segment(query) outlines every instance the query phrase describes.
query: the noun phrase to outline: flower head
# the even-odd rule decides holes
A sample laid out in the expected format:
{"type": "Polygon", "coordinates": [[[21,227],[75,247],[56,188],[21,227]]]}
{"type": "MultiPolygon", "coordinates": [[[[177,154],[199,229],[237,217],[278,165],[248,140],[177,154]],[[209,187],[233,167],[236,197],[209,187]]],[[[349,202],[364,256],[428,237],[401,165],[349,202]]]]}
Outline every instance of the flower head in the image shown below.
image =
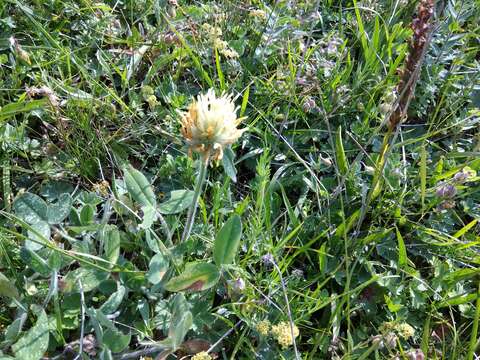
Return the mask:
{"type": "Polygon", "coordinates": [[[234,280],[230,283],[234,292],[238,293],[242,293],[245,289],[246,285],[245,286],[245,281],[240,277],[234,280]]]}
{"type": "Polygon", "coordinates": [[[400,336],[405,339],[409,339],[409,338],[414,336],[415,332],[414,328],[410,325],[407,323],[400,323],[397,328],[397,330],[400,336]]]}
{"type": "Polygon", "coordinates": [[[266,12],[260,9],[253,9],[249,11],[249,16],[256,18],[263,19],[261,20],[266,19],[266,12]]]}
{"type": "Polygon", "coordinates": [[[381,349],[384,348],[383,336],[378,334],[379,335],[376,335],[371,338],[372,344],[377,346],[377,347],[381,349]]]}
{"type": "Polygon", "coordinates": [[[267,267],[271,266],[274,262],[274,259],[272,254],[268,253],[264,255],[263,255],[261,259],[263,263],[263,265],[267,267]]]}
{"type": "Polygon", "coordinates": [[[442,198],[452,198],[456,195],[457,191],[456,187],[454,185],[446,183],[447,182],[440,182],[437,187],[436,192],[437,197],[442,198]]]}
{"type": "Polygon", "coordinates": [[[285,349],[286,348],[293,344],[294,339],[299,335],[299,329],[293,324],[293,333],[294,337],[292,339],[292,330],[290,326],[290,323],[286,322],[280,322],[279,324],[272,326],[271,332],[276,339],[280,346],[285,349]]]}
{"type": "Polygon", "coordinates": [[[471,168],[467,166],[468,167],[463,168],[462,171],[456,173],[453,178],[453,181],[457,183],[461,183],[469,181],[476,177],[476,171],[471,168]]]}
{"type": "Polygon", "coordinates": [[[256,324],[256,329],[258,333],[264,336],[267,336],[269,333],[271,325],[269,321],[267,320],[262,320],[256,324]]]}
{"type": "Polygon", "coordinates": [[[393,332],[389,332],[391,333],[387,333],[384,337],[384,342],[385,346],[389,349],[392,349],[396,347],[397,342],[398,338],[396,334],[393,332]]]}
{"type": "Polygon", "coordinates": [[[425,356],[422,350],[420,349],[413,349],[406,353],[408,359],[411,360],[424,360],[425,358],[425,356]]]}
{"type": "Polygon", "coordinates": [[[191,359],[192,360],[211,360],[212,358],[207,352],[203,351],[194,355],[191,359]]]}
{"type": "Polygon", "coordinates": [[[237,126],[244,118],[237,118],[237,109],[233,103],[231,95],[223,95],[217,98],[212,88],[207,93],[199,95],[190,105],[187,112],[181,113],[181,131],[190,149],[203,155],[207,161],[210,156],[215,160],[220,160],[223,156],[223,150],[226,146],[234,143],[248,128],[237,129],[237,126]]]}
{"type": "Polygon", "coordinates": [[[390,332],[394,330],[395,328],[395,323],[392,321],[388,321],[390,322],[385,322],[380,325],[379,329],[382,334],[385,334],[390,332]]]}

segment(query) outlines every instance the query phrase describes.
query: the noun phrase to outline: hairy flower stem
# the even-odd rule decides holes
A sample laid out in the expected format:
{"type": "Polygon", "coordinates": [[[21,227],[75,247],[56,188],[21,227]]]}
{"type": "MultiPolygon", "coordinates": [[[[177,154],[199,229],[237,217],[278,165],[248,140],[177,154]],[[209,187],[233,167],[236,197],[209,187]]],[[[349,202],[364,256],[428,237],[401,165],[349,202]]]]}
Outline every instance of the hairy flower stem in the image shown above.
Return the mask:
{"type": "Polygon", "coordinates": [[[196,181],[193,200],[188,212],[187,221],[182,235],[181,242],[185,241],[189,238],[193,225],[195,217],[199,199],[206,177],[207,170],[210,158],[208,150],[202,157],[200,164],[200,168],[198,176],[196,181]]]}

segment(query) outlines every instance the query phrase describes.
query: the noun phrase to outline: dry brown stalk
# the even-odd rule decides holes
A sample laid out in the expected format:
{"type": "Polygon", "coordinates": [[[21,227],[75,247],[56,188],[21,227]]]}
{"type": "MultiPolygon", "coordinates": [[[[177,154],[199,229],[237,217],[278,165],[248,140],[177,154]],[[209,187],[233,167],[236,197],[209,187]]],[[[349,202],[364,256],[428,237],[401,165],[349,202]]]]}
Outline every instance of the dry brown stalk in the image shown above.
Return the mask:
{"type": "Polygon", "coordinates": [[[401,122],[405,116],[411,99],[413,97],[418,76],[423,57],[429,42],[430,35],[433,28],[433,17],[435,5],[435,0],[420,0],[417,15],[413,20],[411,26],[413,31],[413,35],[410,41],[410,47],[408,55],[405,62],[405,65],[400,75],[400,80],[396,90],[399,95],[398,105],[390,116],[389,123],[389,129],[393,131],[401,122]]]}

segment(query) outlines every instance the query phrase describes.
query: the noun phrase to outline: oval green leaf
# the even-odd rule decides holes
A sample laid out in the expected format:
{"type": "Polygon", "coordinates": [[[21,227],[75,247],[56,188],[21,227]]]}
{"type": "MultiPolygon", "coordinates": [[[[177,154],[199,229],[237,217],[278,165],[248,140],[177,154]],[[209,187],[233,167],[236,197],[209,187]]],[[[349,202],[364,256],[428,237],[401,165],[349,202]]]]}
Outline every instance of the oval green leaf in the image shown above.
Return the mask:
{"type": "Polygon", "coordinates": [[[190,190],[175,190],[170,192],[170,198],[164,202],[159,205],[159,209],[160,213],[165,214],[174,214],[179,213],[188,208],[191,204],[194,196],[194,192],[190,190]]]}
{"type": "Polygon", "coordinates": [[[95,207],[90,204],[85,204],[82,208],[80,212],[80,219],[81,225],[85,226],[90,224],[93,222],[95,214],[95,207]]]}
{"type": "Polygon", "coordinates": [[[34,270],[36,272],[43,276],[49,276],[52,270],[49,265],[48,262],[35,252],[30,250],[23,246],[20,250],[20,257],[24,263],[34,270]]]}
{"type": "Polygon", "coordinates": [[[25,242],[25,247],[30,250],[35,251],[39,250],[39,249],[43,248],[44,244],[49,241],[51,233],[49,224],[43,221],[38,221],[40,222],[33,223],[28,231],[28,238],[25,242]]]}
{"type": "Polygon", "coordinates": [[[103,341],[104,345],[110,349],[113,353],[117,353],[122,351],[129,345],[131,338],[131,334],[124,334],[116,329],[114,328],[108,328],[103,335],[103,341]]]}
{"type": "Polygon", "coordinates": [[[216,284],[220,276],[218,269],[215,265],[208,263],[189,263],[186,267],[184,272],[180,275],[169,280],[165,286],[165,289],[171,292],[188,291],[202,291],[212,287],[216,284]]]}
{"type": "Polygon", "coordinates": [[[103,238],[103,242],[104,254],[105,258],[113,264],[117,262],[120,252],[120,231],[115,227],[105,229],[103,238]]]}
{"type": "Polygon", "coordinates": [[[0,296],[3,296],[11,298],[18,298],[19,294],[17,289],[13,283],[4,275],[0,272],[0,296]]]}
{"type": "Polygon", "coordinates": [[[124,168],[124,176],[125,184],[129,193],[133,199],[143,206],[148,206],[156,208],[156,199],[154,194],[153,189],[150,183],[144,175],[139,171],[135,169],[131,166],[127,166],[129,167],[124,168]]]}
{"type": "Polygon", "coordinates": [[[149,282],[155,285],[159,283],[163,278],[168,269],[169,262],[168,261],[163,254],[159,253],[151,258],[149,266],[149,270],[147,274],[147,278],[149,282]]]}
{"type": "Polygon", "coordinates": [[[71,209],[72,203],[72,199],[70,195],[66,193],[60,195],[57,202],[48,206],[47,211],[47,216],[49,224],[58,224],[62,222],[69,214],[71,209]]]}
{"type": "Polygon", "coordinates": [[[225,172],[230,178],[235,184],[237,180],[236,174],[237,176],[237,170],[236,170],[234,161],[235,155],[231,147],[226,147],[224,150],[223,159],[222,157],[222,162],[225,172]]]}
{"type": "Polygon", "coordinates": [[[223,226],[218,233],[214,243],[213,256],[215,263],[219,266],[223,264],[231,264],[234,260],[239,247],[242,230],[242,226],[240,216],[235,214],[229,218],[229,219],[223,226]]]}
{"type": "Polygon", "coordinates": [[[107,279],[109,274],[95,269],[87,268],[79,268],[69,272],[63,279],[63,291],[67,293],[74,292],[80,292],[79,281],[81,281],[82,286],[84,293],[94,290],[102,281],[107,279]]]}
{"type": "Polygon", "coordinates": [[[11,347],[17,359],[28,360],[38,360],[42,358],[47,349],[49,341],[49,323],[45,312],[42,309],[35,325],[23,336],[19,339],[20,340],[11,347]]]}
{"type": "Polygon", "coordinates": [[[183,294],[179,293],[181,294],[176,294],[173,300],[173,310],[169,328],[168,333],[168,337],[171,342],[171,347],[175,350],[180,347],[183,342],[186,335],[192,326],[193,324],[193,318],[192,314],[189,310],[189,305],[185,298],[183,294]]]}
{"type": "Polygon", "coordinates": [[[13,208],[16,215],[26,222],[32,224],[41,221],[47,221],[47,205],[43,199],[38,196],[34,194],[28,193],[24,193],[16,198],[13,204],[13,208]]]}
{"type": "Polygon", "coordinates": [[[119,285],[117,291],[110,295],[110,296],[102,305],[99,310],[106,315],[114,313],[120,305],[124,298],[126,293],[126,289],[123,285],[119,285]]]}

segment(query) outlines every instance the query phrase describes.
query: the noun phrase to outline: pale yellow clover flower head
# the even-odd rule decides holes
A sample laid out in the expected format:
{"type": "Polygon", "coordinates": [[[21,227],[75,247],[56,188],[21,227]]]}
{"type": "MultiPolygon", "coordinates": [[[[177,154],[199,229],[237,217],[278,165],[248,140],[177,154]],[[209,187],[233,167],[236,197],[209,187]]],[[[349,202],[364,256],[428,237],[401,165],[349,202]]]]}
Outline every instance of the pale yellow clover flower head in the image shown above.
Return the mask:
{"type": "Polygon", "coordinates": [[[216,96],[213,89],[209,89],[206,94],[200,94],[190,105],[187,112],[181,112],[181,132],[191,150],[200,153],[206,162],[210,159],[217,161],[222,159],[223,155],[223,151],[225,147],[232,144],[237,141],[248,128],[238,129],[236,128],[244,118],[237,118],[237,110],[232,99],[232,95],[223,94],[219,97],[216,96]]]}
{"type": "Polygon", "coordinates": [[[267,320],[262,320],[256,324],[256,329],[258,333],[264,336],[267,336],[269,333],[271,325],[269,321],[267,320]]]}
{"type": "Polygon", "coordinates": [[[414,336],[415,334],[415,330],[412,326],[407,323],[402,323],[398,325],[397,330],[400,336],[405,339],[408,339],[414,336]]]}
{"type": "Polygon", "coordinates": [[[249,15],[252,17],[254,17],[262,19],[266,19],[266,12],[260,9],[252,9],[251,11],[250,9],[249,15]]]}
{"type": "Polygon", "coordinates": [[[293,325],[293,333],[294,337],[292,339],[292,331],[290,325],[290,323],[286,322],[281,322],[278,324],[271,327],[271,332],[276,339],[280,346],[284,349],[288,347],[293,344],[294,339],[299,335],[299,330],[296,325],[293,325]]]}
{"type": "Polygon", "coordinates": [[[207,352],[203,351],[201,352],[196,354],[190,359],[193,360],[212,360],[212,358],[207,352]]]}

